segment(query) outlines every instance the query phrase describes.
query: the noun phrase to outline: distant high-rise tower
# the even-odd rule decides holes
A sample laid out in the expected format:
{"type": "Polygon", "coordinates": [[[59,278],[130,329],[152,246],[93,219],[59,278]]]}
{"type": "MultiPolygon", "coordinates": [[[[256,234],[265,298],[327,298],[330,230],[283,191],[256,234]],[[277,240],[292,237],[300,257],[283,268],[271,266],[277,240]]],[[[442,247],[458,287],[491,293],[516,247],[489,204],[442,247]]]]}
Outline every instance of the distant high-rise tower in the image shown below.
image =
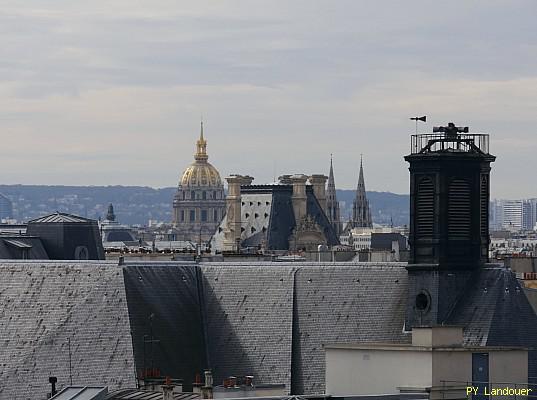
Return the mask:
{"type": "Polygon", "coordinates": [[[0,194],[0,220],[2,219],[13,218],[13,206],[11,201],[9,198],[2,194],[0,194]]]}
{"type": "Polygon", "coordinates": [[[327,209],[326,207],[327,215],[328,219],[334,230],[334,231],[338,237],[341,232],[341,225],[339,204],[337,199],[335,183],[333,169],[332,157],[331,155],[330,164],[330,169],[326,197],[327,209]]]}
{"type": "Polygon", "coordinates": [[[359,178],[356,193],[355,199],[353,203],[353,207],[351,225],[352,228],[360,228],[358,227],[372,228],[372,221],[371,214],[368,201],[366,195],[365,184],[364,179],[362,158],[360,164],[359,178]]]}

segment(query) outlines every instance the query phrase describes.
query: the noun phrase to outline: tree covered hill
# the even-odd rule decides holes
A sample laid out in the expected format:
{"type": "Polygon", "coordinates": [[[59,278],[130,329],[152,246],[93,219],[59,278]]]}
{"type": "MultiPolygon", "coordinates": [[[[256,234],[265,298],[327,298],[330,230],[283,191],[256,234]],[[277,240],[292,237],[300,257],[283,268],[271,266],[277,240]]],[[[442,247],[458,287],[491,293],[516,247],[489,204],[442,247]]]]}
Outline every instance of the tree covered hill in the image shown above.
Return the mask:
{"type": "MultiPolygon", "coordinates": [[[[19,221],[26,221],[51,212],[57,211],[71,213],[94,219],[104,218],[109,203],[113,203],[115,211],[119,221],[126,224],[133,224],[146,225],[150,219],[158,221],[172,221],[172,201],[176,188],[170,187],[157,189],[149,187],[135,186],[57,186],[35,185],[0,185],[0,192],[8,197],[13,203],[13,217],[19,221]]],[[[385,192],[367,192],[374,222],[384,224],[390,224],[393,219],[394,226],[408,224],[409,216],[409,196],[385,192]]],[[[354,190],[338,190],[337,195],[341,205],[341,216],[344,221],[348,220],[352,209],[352,204],[355,194],[354,190]]]]}

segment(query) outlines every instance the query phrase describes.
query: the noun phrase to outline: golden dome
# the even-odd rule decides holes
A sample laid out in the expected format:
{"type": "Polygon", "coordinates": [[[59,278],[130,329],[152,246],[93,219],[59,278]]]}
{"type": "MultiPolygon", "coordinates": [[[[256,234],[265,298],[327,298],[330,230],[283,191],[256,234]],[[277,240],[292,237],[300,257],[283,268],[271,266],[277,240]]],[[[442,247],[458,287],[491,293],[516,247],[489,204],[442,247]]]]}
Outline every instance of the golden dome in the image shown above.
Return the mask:
{"type": "Polygon", "coordinates": [[[183,187],[194,187],[198,186],[213,187],[223,186],[220,175],[217,169],[208,162],[208,156],[206,151],[207,143],[203,136],[203,124],[202,122],[200,137],[197,142],[197,151],[194,156],[195,160],[184,172],[181,179],[180,184],[183,187]]]}
{"type": "Polygon", "coordinates": [[[219,173],[214,166],[207,162],[203,163],[198,162],[194,162],[185,170],[181,179],[180,185],[184,187],[189,186],[221,186],[222,182],[219,173]]]}

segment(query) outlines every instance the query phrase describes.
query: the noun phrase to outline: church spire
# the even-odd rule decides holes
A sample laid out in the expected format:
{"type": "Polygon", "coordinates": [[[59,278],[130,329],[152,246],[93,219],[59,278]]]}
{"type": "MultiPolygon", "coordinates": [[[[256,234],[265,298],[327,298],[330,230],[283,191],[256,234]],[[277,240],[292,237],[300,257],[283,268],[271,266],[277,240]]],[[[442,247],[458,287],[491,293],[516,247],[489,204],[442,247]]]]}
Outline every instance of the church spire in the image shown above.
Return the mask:
{"type": "Polygon", "coordinates": [[[363,171],[363,158],[361,154],[359,176],[358,183],[356,191],[356,196],[353,204],[352,223],[353,227],[361,227],[372,228],[372,223],[371,214],[368,201],[366,196],[365,183],[363,171]]]}
{"type": "Polygon", "coordinates": [[[206,149],[207,145],[207,141],[204,139],[203,126],[203,121],[201,121],[201,125],[200,136],[197,142],[197,151],[194,157],[196,161],[199,161],[204,162],[208,160],[208,157],[206,149]]]}
{"type": "Polygon", "coordinates": [[[361,153],[360,158],[360,164],[359,175],[358,186],[358,190],[360,190],[360,188],[363,188],[364,192],[364,198],[365,196],[365,184],[363,172],[363,156],[361,153]]]}
{"type": "Polygon", "coordinates": [[[331,225],[332,225],[335,232],[338,236],[341,232],[341,228],[340,213],[339,204],[337,200],[335,182],[333,168],[333,164],[332,155],[331,153],[330,162],[330,168],[327,189],[326,195],[327,203],[327,216],[331,225]]]}

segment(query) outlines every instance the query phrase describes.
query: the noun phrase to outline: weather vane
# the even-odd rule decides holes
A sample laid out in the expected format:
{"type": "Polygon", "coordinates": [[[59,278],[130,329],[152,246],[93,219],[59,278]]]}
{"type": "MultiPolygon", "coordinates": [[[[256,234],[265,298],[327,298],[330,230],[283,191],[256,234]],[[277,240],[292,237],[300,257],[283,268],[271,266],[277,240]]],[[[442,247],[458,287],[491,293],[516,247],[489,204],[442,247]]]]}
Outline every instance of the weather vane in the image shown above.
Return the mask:
{"type": "Polygon", "coordinates": [[[416,121],[416,134],[418,134],[418,121],[426,122],[426,116],[421,116],[423,117],[411,117],[410,120],[412,120],[416,121]]]}

